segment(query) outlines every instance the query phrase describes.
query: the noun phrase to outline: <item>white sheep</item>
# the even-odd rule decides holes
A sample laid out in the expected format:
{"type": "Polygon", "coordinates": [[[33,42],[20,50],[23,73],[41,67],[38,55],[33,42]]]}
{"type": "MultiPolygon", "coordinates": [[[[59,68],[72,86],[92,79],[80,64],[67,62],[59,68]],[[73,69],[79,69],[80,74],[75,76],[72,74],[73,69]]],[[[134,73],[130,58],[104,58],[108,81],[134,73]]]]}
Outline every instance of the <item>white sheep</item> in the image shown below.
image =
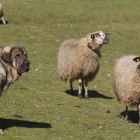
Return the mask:
{"type": "Polygon", "coordinates": [[[128,112],[128,107],[129,105],[133,105],[137,104],[138,105],[139,113],[139,128],[140,126],[140,57],[134,56],[125,56],[121,58],[116,62],[116,63],[114,67],[114,88],[116,97],[119,102],[127,104],[126,105],[126,115],[125,120],[127,120],[129,119],[128,112]]]}
{"type": "Polygon", "coordinates": [[[89,81],[92,81],[95,77],[99,70],[99,58],[101,57],[101,53],[100,50],[103,44],[107,44],[109,41],[108,39],[109,33],[104,34],[102,31],[96,31],[96,32],[88,34],[87,36],[78,40],[76,39],[72,39],[64,41],[61,45],[59,49],[58,56],[58,71],[61,78],[63,80],[68,81],[66,80],[70,81],[71,89],[71,93],[73,92],[73,88],[72,83],[75,79],[78,80],[79,84],[79,89],[78,96],[80,99],[82,98],[81,87],[82,84],[84,88],[84,80],[85,82],[85,99],[89,99],[87,87],[89,81]]]}
{"type": "Polygon", "coordinates": [[[3,12],[3,7],[1,3],[0,4],[0,18],[2,19],[3,23],[3,24],[7,24],[6,23],[3,16],[4,15],[3,12]]]}

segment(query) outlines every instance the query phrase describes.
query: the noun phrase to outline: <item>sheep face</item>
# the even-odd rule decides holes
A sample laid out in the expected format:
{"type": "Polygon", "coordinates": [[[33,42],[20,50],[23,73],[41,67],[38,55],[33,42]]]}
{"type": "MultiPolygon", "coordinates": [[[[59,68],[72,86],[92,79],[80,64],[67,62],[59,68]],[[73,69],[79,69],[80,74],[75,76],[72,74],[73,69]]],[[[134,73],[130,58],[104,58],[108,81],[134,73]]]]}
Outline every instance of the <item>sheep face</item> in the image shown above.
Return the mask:
{"type": "Polygon", "coordinates": [[[101,31],[97,31],[99,32],[95,32],[95,40],[98,45],[107,44],[108,44],[109,41],[108,36],[111,34],[107,33],[105,34],[101,31]]]}
{"type": "MultiPolygon", "coordinates": [[[[138,62],[140,62],[140,57],[135,57],[133,60],[133,61],[138,62]]],[[[140,64],[138,64],[137,69],[140,70],[140,64]]]]}

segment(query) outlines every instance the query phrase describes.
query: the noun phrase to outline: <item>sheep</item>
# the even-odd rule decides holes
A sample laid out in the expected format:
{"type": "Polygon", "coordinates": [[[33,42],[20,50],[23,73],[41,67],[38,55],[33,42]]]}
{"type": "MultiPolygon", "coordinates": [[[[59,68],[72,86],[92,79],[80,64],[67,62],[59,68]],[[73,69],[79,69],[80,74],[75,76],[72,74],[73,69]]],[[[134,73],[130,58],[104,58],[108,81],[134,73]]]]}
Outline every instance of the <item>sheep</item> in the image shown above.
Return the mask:
{"type": "Polygon", "coordinates": [[[58,72],[60,76],[61,79],[65,81],[70,81],[71,92],[73,95],[73,88],[72,83],[74,80],[78,80],[79,85],[78,98],[81,99],[82,99],[82,94],[84,90],[84,83],[85,85],[85,99],[89,99],[87,87],[88,83],[89,82],[93,80],[97,74],[99,70],[99,58],[101,57],[101,53],[100,50],[103,44],[108,44],[109,40],[108,39],[109,33],[104,34],[102,31],[97,31],[86,35],[87,36],[78,40],[76,39],[72,39],[64,41],[59,48],[58,55],[58,72]],[[83,89],[81,93],[81,84],[83,89]]]}
{"type": "Polygon", "coordinates": [[[2,19],[3,23],[3,24],[7,24],[6,23],[3,16],[4,15],[3,12],[3,7],[1,3],[0,4],[0,18],[2,19]]]}
{"type": "Polygon", "coordinates": [[[137,105],[139,112],[139,128],[140,126],[140,57],[136,56],[134,56],[128,55],[130,56],[125,56],[121,58],[115,63],[114,70],[113,75],[114,73],[114,89],[117,100],[121,103],[125,103],[126,107],[126,113],[125,120],[127,121],[129,120],[128,107],[130,105],[137,105]]]}

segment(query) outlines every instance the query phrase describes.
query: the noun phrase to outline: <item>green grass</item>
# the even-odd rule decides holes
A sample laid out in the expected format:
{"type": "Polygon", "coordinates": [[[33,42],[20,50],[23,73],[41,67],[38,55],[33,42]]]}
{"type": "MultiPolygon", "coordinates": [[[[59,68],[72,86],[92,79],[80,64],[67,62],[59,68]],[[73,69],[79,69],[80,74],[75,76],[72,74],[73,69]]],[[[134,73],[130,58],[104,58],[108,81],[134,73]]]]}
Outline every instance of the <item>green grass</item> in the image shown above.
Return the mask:
{"type": "Polygon", "coordinates": [[[26,48],[31,65],[31,68],[29,72],[22,75],[22,76],[15,84],[11,85],[7,92],[0,98],[0,128],[4,129],[4,134],[0,136],[0,140],[14,140],[18,139],[25,140],[65,140],[69,139],[78,140],[88,140],[92,139],[99,140],[104,140],[139,139],[138,116],[136,111],[136,107],[129,107],[131,120],[130,122],[124,121],[125,105],[117,102],[114,98],[114,93],[112,85],[112,73],[114,64],[117,59],[124,55],[133,54],[140,55],[140,14],[139,10],[140,4],[140,0],[118,0],[114,2],[111,0],[58,0],[6,0],[2,1],[4,8],[5,19],[9,23],[6,25],[0,24],[0,46],[3,46],[15,44],[23,46],[26,48]],[[100,63],[101,65],[100,70],[95,80],[89,83],[89,94],[91,98],[88,100],[83,99],[79,100],[77,96],[78,85],[76,81],[74,83],[75,95],[71,96],[69,93],[69,83],[60,80],[57,70],[57,55],[59,46],[64,40],[74,38],[80,38],[91,32],[97,31],[98,30],[105,32],[111,32],[109,45],[104,45],[102,49],[102,56],[100,63]],[[20,114],[23,118],[16,117],[12,116],[15,114],[20,114]],[[111,77],[107,78],[109,73],[111,77]],[[110,113],[106,112],[110,109],[110,113]]]}

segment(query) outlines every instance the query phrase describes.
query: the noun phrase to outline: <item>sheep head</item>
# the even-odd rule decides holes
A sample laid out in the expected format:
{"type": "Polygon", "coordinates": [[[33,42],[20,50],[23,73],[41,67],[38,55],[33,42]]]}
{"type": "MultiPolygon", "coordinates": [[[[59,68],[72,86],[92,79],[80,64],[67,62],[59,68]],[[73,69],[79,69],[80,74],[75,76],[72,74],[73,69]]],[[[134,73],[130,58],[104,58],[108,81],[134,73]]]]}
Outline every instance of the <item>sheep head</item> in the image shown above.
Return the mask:
{"type": "Polygon", "coordinates": [[[105,34],[101,31],[96,31],[95,33],[89,34],[87,36],[88,43],[90,46],[94,46],[91,48],[96,49],[97,46],[100,46],[104,44],[108,44],[109,41],[108,36],[111,34],[107,33],[105,34]]]}
{"type": "MultiPolygon", "coordinates": [[[[133,61],[138,62],[140,62],[140,57],[135,57],[133,60],[133,61]]],[[[137,69],[140,70],[140,64],[138,64],[137,69]]]]}
{"type": "Polygon", "coordinates": [[[138,62],[140,61],[140,57],[135,57],[133,60],[133,61],[138,62]]]}

